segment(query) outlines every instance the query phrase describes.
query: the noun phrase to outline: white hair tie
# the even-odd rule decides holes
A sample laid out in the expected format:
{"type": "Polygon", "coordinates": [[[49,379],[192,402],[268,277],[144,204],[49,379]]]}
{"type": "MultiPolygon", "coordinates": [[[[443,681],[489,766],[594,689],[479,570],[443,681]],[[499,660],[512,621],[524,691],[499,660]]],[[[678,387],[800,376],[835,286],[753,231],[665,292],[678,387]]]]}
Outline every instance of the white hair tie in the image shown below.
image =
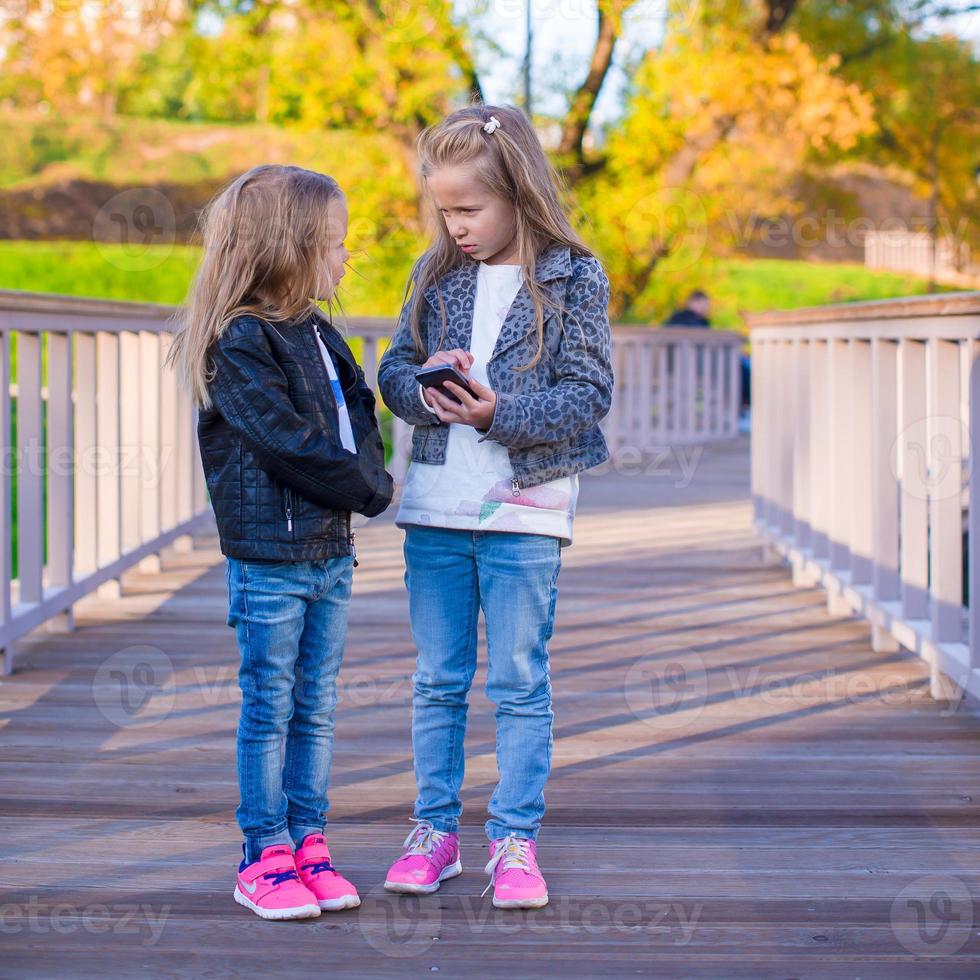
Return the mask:
{"type": "Polygon", "coordinates": [[[488,122],[483,127],[484,133],[493,134],[502,125],[496,116],[491,116],[488,122]]]}

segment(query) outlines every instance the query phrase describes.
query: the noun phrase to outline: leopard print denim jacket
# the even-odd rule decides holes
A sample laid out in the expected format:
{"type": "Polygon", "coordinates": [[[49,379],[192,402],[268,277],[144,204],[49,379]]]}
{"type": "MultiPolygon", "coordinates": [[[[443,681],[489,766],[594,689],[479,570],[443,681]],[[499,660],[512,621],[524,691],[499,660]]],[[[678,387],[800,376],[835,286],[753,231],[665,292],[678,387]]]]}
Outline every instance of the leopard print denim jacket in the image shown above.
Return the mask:
{"type": "MultiPolygon", "coordinates": [[[[536,260],[535,277],[566,312],[545,308],[543,356],[535,367],[521,372],[515,369],[531,361],[536,349],[534,306],[527,288],[521,287],[507,314],[487,368],[491,386],[498,396],[492,424],[481,436],[507,447],[517,486],[530,487],[596,466],[608,459],[608,448],[598,425],[610,409],[613,385],[610,330],[607,310],[610,284],[597,259],[572,255],[568,246],[552,245],[536,260]]],[[[422,406],[415,374],[421,363],[439,349],[470,349],[478,263],[468,259],[425,291],[421,327],[428,354],[423,359],[416,355],[409,322],[409,303],[405,304],[390,345],[379,364],[378,381],[383,400],[393,413],[414,426],[412,460],[429,464],[445,464],[449,427],[422,406]],[[439,344],[442,331],[438,292],[442,296],[447,316],[446,335],[439,344]]]]}

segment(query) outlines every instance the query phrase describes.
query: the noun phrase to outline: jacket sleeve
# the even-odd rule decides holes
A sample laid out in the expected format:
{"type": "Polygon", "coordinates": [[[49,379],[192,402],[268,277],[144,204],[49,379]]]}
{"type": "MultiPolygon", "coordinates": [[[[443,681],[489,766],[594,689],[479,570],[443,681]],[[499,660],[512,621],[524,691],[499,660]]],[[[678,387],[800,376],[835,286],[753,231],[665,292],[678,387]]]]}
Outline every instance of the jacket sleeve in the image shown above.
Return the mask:
{"type": "Polygon", "coordinates": [[[272,355],[260,326],[237,328],[233,334],[222,337],[210,352],[215,374],[209,390],[215,406],[230,426],[238,432],[263,469],[314,503],[334,509],[355,511],[370,517],[381,513],[390,502],[393,490],[392,478],[374,459],[374,453],[352,454],[333,442],[327,434],[297,413],[289,396],[286,376],[272,355]]]}
{"type": "Polygon", "coordinates": [[[443,424],[435,414],[427,409],[419,394],[419,385],[415,375],[422,363],[418,358],[411,332],[410,321],[411,299],[404,304],[390,344],[379,364],[378,376],[379,390],[386,406],[397,416],[409,424],[438,426],[443,424]]]}
{"type": "Polygon", "coordinates": [[[598,424],[607,414],[611,405],[613,382],[610,328],[608,318],[609,282],[601,266],[594,258],[583,262],[568,284],[562,338],[555,364],[557,382],[548,388],[526,394],[497,392],[497,403],[491,425],[479,441],[490,439],[510,448],[522,449],[542,444],[566,440],[598,424]]]}

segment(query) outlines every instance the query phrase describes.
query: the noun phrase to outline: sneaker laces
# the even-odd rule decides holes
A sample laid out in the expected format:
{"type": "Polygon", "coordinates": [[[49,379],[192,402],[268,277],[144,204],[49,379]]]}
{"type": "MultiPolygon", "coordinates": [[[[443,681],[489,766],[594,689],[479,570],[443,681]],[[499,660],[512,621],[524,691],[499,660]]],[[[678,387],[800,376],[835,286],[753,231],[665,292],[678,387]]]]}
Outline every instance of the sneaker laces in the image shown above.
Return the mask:
{"type": "Polygon", "coordinates": [[[436,830],[428,820],[411,818],[416,825],[408,835],[403,843],[404,856],[415,855],[427,856],[440,846],[449,834],[436,830]]]}
{"type": "Polygon", "coordinates": [[[314,861],[303,865],[301,869],[313,875],[316,875],[328,871],[337,874],[336,870],[332,865],[330,859],[325,859],[318,861],[314,861]]]}
{"type": "Polygon", "coordinates": [[[299,881],[299,876],[297,872],[291,868],[287,870],[277,871],[265,873],[261,876],[265,879],[270,879],[274,887],[282,884],[286,881],[294,880],[299,881]]]}
{"type": "Polygon", "coordinates": [[[510,834],[503,841],[485,867],[485,871],[490,877],[490,881],[480,896],[484,897],[494,884],[494,877],[499,865],[499,871],[517,869],[533,874],[533,870],[530,849],[531,840],[510,834]]]}

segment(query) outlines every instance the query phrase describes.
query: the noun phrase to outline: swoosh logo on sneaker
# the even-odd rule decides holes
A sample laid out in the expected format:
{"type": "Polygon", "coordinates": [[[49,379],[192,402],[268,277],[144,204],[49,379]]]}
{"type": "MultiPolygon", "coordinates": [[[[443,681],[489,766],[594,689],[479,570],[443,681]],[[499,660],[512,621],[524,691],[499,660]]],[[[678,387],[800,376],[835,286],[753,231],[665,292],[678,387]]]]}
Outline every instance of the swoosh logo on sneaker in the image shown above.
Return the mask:
{"type": "Polygon", "coordinates": [[[240,880],[240,883],[244,890],[250,894],[254,894],[257,889],[257,881],[250,885],[246,882],[240,880]]]}

